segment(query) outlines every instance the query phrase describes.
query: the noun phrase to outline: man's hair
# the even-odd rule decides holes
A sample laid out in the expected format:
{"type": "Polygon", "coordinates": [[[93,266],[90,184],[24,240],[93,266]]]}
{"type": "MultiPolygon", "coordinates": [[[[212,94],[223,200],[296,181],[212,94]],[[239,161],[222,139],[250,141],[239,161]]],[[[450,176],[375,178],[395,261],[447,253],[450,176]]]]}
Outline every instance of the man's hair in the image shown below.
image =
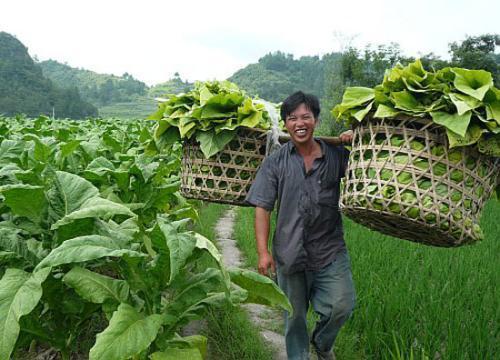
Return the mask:
{"type": "Polygon", "coordinates": [[[282,119],[286,122],[286,118],[293,112],[302,104],[303,104],[312,112],[315,119],[319,119],[320,108],[320,104],[318,98],[311,94],[306,94],[301,91],[297,91],[288,97],[284,100],[281,106],[280,114],[282,119]]]}

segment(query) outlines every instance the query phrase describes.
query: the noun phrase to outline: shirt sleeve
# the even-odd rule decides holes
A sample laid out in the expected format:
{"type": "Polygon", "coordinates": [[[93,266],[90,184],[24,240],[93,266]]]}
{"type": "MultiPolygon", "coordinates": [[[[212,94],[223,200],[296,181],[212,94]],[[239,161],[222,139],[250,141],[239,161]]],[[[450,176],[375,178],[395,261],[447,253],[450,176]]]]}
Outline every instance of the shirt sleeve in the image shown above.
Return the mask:
{"type": "Polygon", "coordinates": [[[342,146],[340,150],[340,172],[339,170],[340,178],[341,178],[345,177],[348,164],[349,157],[350,151],[343,146],[342,146]]]}
{"type": "Polygon", "coordinates": [[[275,159],[269,157],[264,160],[246,197],[245,202],[251,206],[264,208],[269,211],[273,210],[275,202],[277,198],[278,188],[278,184],[277,169],[275,159]]]}

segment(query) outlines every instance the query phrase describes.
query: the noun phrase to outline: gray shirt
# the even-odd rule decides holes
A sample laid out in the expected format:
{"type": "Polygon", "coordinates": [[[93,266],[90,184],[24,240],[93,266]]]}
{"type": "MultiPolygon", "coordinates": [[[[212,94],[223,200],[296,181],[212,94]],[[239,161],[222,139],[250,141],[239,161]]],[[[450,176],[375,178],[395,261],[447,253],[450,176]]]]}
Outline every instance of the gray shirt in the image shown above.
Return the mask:
{"type": "Polygon", "coordinates": [[[319,270],[331,263],[339,252],[345,250],[341,215],[339,209],[340,180],[344,175],[349,153],[343,146],[332,146],[319,139],[315,139],[321,144],[322,156],[314,161],[312,168],[306,173],[303,158],[297,151],[291,140],[264,160],[246,198],[248,204],[271,211],[277,201],[277,222],[273,240],[273,254],[278,267],[287,274],[305,270],[319,270]]]}

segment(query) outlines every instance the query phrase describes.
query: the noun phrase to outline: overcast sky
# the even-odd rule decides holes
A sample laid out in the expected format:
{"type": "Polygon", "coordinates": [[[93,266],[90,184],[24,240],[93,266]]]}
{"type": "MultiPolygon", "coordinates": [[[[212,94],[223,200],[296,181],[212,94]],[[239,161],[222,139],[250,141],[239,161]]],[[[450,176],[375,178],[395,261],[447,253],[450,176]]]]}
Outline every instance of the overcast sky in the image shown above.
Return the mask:
{"type": "Polygon", "coordinates": [[[373,0],[369,1],[271,0],[177,0],[173,1],[159,0],[116,0],[0,0],[0,30],[13,34],[25,45],[32,56],[36,55],[41,60],[52,59],[98,72],[120,75],[127,72],[150,85],[168,80],[178,71],[183,79],[194,80],[225,79],[247,64],[255,62],[266,53],[279,50],[299,56],[306,55],[319,55],[338,50],[351,40],[353,45],[362,47],[369,43],[376,45],[398,42],[404,54],[415,56],[431,52],[447,58],[448,42],[463,40],[466,35],[477,35],[485,33],[500,33],[500,1],[488,0],[373,0]]]}

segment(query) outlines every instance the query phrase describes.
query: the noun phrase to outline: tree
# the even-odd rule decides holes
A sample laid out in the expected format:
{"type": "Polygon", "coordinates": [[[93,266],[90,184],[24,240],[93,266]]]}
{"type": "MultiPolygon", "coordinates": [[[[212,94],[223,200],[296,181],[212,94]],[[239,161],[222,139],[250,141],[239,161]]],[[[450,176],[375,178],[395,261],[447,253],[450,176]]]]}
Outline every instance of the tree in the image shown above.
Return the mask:
{"type": "Polygon", "coordinates": [[[500,85],[500,54],[495,54],[495,50],[500,46],[500,35],[496,34],[485,34],[473,37],[469,36],[461,43],[454,42],[449,44],[449,52],[452,57],[451,61],[453,66],[462,67],[470,69],[482,69],[491,72],[495,80],[495,84],[498,88],[500,85]]]}

